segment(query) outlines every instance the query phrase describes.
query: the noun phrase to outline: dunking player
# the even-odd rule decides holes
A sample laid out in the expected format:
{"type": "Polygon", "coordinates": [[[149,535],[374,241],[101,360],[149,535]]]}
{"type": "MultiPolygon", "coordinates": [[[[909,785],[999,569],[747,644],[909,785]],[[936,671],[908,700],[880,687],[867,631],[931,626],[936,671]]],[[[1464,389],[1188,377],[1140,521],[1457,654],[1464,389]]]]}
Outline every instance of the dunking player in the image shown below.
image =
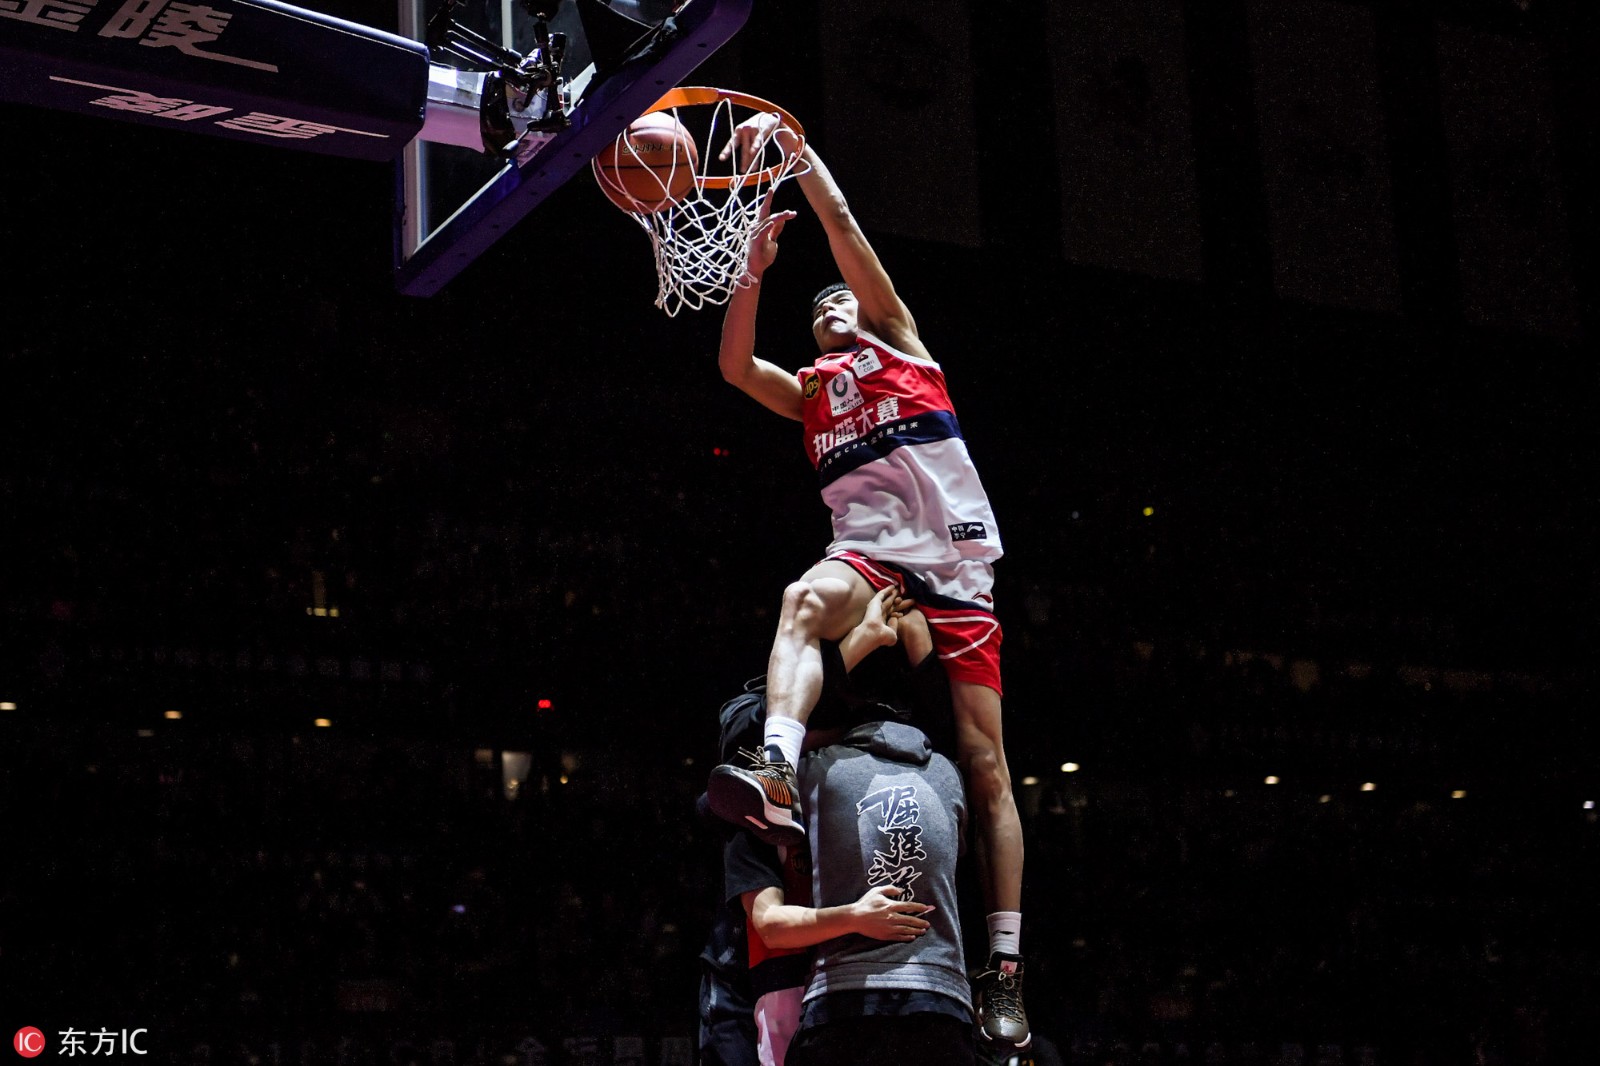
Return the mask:
{"type": "MultiPolygon", "coordinates": [[[[915,323],[820,156],[807,144],[799,184],[821,222],[843,281],[821,290],[812,306],[812,333],[822,355],[796,374],[755,356],[755,327],[763,275],[777,255],[777,237],[795,212],[776,213],[750,250],[748,284],[732,293],[724,320],[719,359],[724,378],[776,413],[804,423],[807,447],[832,514],[834,540],[825,557],[787,588],[769,664],[765,757],[748,767],[719,766],[707,787],[717,813],[779,842],[791,843],[804,834],[794,770],[822,680],[819,640],[839,640],[858,622],[873,591],[892,584],[904,589],[928,618],[951,683],[961,765],[972,805],[980,877],[989,909],[989,967],[977,976],[980,1031],[989,1040],[1025,1047],[1031,1037],[1021,999],[1020,915],[1023,841],[1003,748],[999,656],[1001,630],[992,608],[992,564],[1003,554],[995,518],[956,421],[941,369],[922,343],[915,323]]],[[[759,116],[737,127],[727,151],[749,152],[773,135],[787,152],[799,146],[773,116],[759,116]]]]}

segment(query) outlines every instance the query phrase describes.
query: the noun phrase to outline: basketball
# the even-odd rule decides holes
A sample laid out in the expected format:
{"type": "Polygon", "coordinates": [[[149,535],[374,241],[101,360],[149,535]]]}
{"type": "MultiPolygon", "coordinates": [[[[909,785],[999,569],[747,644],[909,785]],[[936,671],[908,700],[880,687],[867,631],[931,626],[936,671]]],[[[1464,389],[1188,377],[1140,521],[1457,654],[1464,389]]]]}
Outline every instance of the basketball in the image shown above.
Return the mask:
{"type": "Polygon", "coordinates": [[[699,162],[697,149],[689,132],[671,113],[655,112],[637,118],[620,137],[596,156],[592,168],[602,191],[619,208],[632,212],[656,213],[672,205],[692,190],[699,162]]]}

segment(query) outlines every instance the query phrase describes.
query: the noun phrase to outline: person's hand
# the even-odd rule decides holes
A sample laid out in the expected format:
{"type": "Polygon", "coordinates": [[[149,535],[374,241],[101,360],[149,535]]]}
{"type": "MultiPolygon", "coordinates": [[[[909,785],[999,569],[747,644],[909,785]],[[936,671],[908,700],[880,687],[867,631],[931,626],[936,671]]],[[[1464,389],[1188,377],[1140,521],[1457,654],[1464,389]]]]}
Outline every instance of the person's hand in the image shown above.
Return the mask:
{"type": "Polygon", "coordinates": [[[898,627],[901,614],[895,607],[899,599],[898,590],[893,586],[888,586],[876,593],[867,603],[862,619],[857,628],[866,647],[871,648],[893,645],[898,641],[898,627]]]}
{"type": "Polygon", "coordinates": [[[734,155],[741,170],[750,167],[753,162],[759,159],[763,150],[769,141],[774,139],[786,157],[796,154],[801,148],[801,141],[781,120],[777,113],[759,113],[740,123],[731,133],[728,142],[719,154],[719,161],[725,161],[734,155]]]}
{"type": "Polygon", "coordinates": [[[850,907],[857,932],[876,940],[909,942],[924,934],[931,926],[924,916],[932,913],[936,909],[931,905],[901,900],[904,890],[896,886],[880,886],[869,891],[850,907]]]}
{"type": "Polygon", "coordinates": [[[759,211],[757,228],[751,239],[747,269],[748,276],[754,280],[759,280],[774,260],[778,251],[777,239],[786,223],[797,215],[791,210],[772,215],[771,210],[772,191],[768,191],[759,211]]]}

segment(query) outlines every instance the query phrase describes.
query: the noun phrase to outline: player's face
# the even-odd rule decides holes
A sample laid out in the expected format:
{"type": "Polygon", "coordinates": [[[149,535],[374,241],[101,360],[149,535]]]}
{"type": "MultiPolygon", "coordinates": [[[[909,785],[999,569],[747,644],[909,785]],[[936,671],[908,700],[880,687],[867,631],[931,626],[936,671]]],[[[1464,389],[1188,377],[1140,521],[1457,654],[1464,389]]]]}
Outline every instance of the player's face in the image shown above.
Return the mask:
{"type": "Polygon", "coordinates": [[[840,290],[830,295],[818,304],[813,313],[813,334],[821,350],[825,352],[856,343],[858,327],[858,302],[849,290],[840,290]]]}

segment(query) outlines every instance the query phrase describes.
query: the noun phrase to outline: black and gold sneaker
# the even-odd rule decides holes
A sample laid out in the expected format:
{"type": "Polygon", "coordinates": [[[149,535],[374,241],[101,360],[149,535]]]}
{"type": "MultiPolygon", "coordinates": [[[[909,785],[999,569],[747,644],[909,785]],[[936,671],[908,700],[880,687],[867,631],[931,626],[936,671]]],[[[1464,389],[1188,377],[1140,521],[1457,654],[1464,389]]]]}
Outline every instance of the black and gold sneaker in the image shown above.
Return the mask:
{"type": "Polygon", "coordinates": [[[985,1041],[1012,1046],[1019,1049],[1027,1047],[1031,1042],[1031,1034],[1022,999],[1023,965],[1020,957],[996,952],[990,956],[987,969],[973,975],[978,1032],[985,1041]]]}

